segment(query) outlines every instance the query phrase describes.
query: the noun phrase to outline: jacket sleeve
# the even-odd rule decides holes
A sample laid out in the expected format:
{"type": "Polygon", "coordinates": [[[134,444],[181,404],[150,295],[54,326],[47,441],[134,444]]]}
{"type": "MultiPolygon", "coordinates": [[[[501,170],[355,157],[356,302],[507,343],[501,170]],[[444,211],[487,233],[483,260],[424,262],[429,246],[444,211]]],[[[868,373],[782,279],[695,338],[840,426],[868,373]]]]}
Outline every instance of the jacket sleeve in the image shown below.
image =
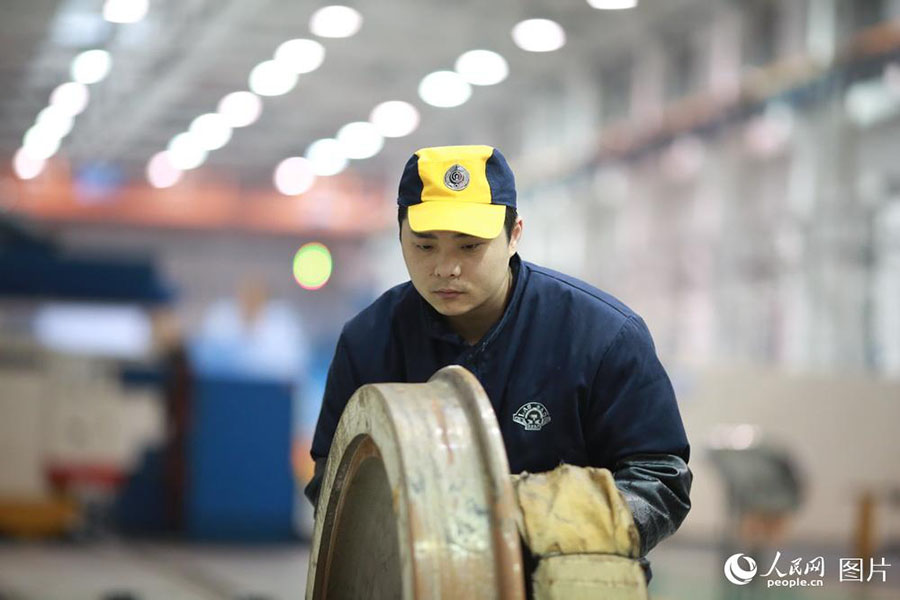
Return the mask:
{"type": "Polygon", "coordinates": [[[361,384],[358,374],[352,363],[343,333],[338,341],[328,374],[320,413],[317,421],[310,453],[315,463],[314,476],[305,488],[304,493],[313,505],[317,505],[325,467],[331,445],[339,420],[348,401],[361,384]]]}
{"type": "Polygon", "coordinates": [[[686,436],[672,385],[658,358],[648,329],[640,317],[632,316],[627,319],[601,359],[592,389],[585,434],[591,465],[609,468],[613,473],[616,484],[631,508],[641,539],[641,557],[659,542],[676,531],[690,510],[690,491],[692,475],[687,465],[690,455],[690,446],[686,436]]]}
{"type": "Polygon", "coordinates": [[[693,474],[681,457],[668,454],[645,454],[632,456],[620,461],[613,472],[614,481],[631,509],[640,535],[640,555],[644,556],[661,541],[675,532],[689,512],[691,505],[689,497],[693,474]]]}

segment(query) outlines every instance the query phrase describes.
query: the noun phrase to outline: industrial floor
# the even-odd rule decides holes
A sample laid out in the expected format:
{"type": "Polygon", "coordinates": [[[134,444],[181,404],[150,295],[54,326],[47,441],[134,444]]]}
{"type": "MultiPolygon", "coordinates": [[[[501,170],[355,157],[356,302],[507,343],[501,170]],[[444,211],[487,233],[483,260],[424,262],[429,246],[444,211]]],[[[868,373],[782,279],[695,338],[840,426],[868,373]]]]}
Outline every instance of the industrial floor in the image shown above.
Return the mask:
{"type": "MultiPolygon", "coordinates": [[[[92,544],[30,543],[2,541],[0,545],[0,600],[282,600],[303,598],[309,552],[305,545],[265,546],[216,546],[179,543],[141,543],[105,542],[92,544]]],[[[822,588],[785,590],[734,586],[724,581],[719,553],[712,548],[675,544],[674,540],[651,552],[654,574],[650,588],[652,600],[900,600],[900,556],[888,556],[887,583],[837,583],[835,573],[826,573],[826,586],[822,588]]],[[[837,556],[825,553],[826,565],[836,564],[837,556]]]]}

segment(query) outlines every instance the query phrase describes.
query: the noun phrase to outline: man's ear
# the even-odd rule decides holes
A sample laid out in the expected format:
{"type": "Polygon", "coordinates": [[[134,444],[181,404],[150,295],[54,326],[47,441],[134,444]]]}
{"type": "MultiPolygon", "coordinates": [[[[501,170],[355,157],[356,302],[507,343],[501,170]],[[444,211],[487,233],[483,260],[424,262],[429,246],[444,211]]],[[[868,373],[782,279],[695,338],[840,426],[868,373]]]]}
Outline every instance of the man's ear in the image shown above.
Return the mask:
{"type": "Polygon", "coordinates": [[[518,244],[523,232],[524,222],[522,217],[518,217],[510,233],[509,249],[509,256],[512,257],[517,251],[518,244]]]}

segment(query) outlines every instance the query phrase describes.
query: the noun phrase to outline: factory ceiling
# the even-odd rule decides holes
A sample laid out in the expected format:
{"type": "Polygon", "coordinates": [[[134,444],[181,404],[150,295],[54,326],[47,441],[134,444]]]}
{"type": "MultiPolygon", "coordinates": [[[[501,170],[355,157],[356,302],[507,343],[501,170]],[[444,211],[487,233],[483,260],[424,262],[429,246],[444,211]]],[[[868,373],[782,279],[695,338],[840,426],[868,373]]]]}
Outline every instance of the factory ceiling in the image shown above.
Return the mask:
{"type": "Polygon", "coordinates": [[[345,123],[368,120],[373,107],[389,99],[409,102],[420,112],[420,125],[408,136],[386,139],[383,149],[372,158],[351,161],[349,171],[365,179],[393,181],[407,155],[420,146],[461,143],[488,143],[517,152],[530,102],[546,90],[561,85],[562,78],[590,75],[629,46],[680,26],[689,27],[707,12],[713,0],[644,0],[635,10],[595,10],[584,0],[527,1],[511,0],[437,2],[433,0],[354,1],[351,5],[363,18],[357,34],[344,38],[320,37],[311,32],[310,18],[327,3],[277,0],[150,0],[146,17],[134,24],[111,23],[104,19],[104,0],[13,0],[5,4],[0,27],[0,158],[8,165],[57,86],[71,80],[72,59],[87,49],[108,50],[112,65],[105,79],[89,85],[90,100],[51,160],[64,160],[74,172],[102,165],[127,180],[144,179],[148,161],[200,115],[216,111],[223,96],[248,88],[248,76],[257,64],[270,59],[284,41],[300,38],[316,40],[325,48],[324,60],[314,71],[299,75],[296,85],[283,95],[262,97],[262,112],[254,124],[234,129],[227,145],[210,152],[200,169],[249,186],[271,185],[273,169],[286,157],[303,155],[314,140],[333,137],[345,123]],[[424,103],[417,91],[422,78],[433,71],[453,69],[458,56],[474,48],[497,51],[508,62],[509,76],[494,86],[473,86],[471,98],[459,107],[441,109],[424,103]],[[533,18],[551,19],[563,27],[566,45],[551,52],[526,52],[516,45],[510,33],[516,23],[533,18]]]}

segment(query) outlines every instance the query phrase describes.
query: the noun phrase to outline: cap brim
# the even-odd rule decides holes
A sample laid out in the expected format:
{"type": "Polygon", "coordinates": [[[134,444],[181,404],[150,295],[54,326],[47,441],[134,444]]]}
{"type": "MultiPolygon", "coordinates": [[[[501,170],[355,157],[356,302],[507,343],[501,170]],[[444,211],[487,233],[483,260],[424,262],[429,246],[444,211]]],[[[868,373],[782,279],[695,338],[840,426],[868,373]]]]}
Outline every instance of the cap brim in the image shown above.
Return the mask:
{"type": "Polygon", "coordinates": [[[432,201],[413,205],[408,208],[408,218],[410,227],[414,232],[437,231],[452,231],[487,239],[493,239],[501,233],[505,220],[506,206],[502,205],[462,202],[432,201]]]}

